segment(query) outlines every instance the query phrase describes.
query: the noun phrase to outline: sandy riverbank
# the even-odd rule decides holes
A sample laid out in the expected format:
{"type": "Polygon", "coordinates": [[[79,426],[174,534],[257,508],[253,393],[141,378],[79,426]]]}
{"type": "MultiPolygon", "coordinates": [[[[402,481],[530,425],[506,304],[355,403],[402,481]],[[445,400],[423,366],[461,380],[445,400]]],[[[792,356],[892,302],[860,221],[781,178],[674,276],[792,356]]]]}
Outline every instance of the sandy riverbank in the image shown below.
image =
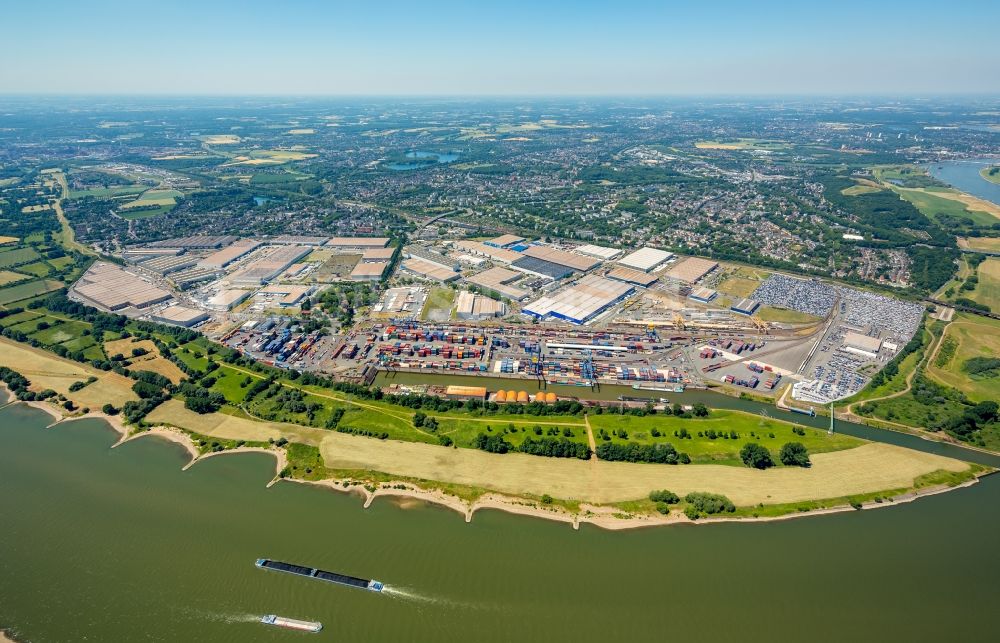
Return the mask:
{"type": "MultiPolygon", "coordinates": [[[[368,508],[379,497],[394,499],[403,510],[415,503],[428,503],[451,509],[470,522],[478,510],[494,510],[569,524],[575,529],[584,523],[610,530],[620,530],[685,523],[708,524],[723,522],[764,522],[830,514],[856,510],[847,504],[804,512],[796,512],[778,516],[756,517],[706,517],[694,522],[676,509],[668,515],[650,514],[630,514],[611,506],[580,503],[580,512],[573,512],[558,504],[546,504],[533,499],[491,492],[483,495],[471,502],[439,490],[425,489],[406,481],[393,481],[377,483],[374,488],[363,480],[345,479],[328,479],[312,481],[280,477],[280,473],[288,466],[287,453],[281,448],[241,447],[201,455],[191,436],[179,429],[162,426],[129,435],[120,418],[97,413],[67,418],[60,414],[58,408],[44,402],[24,402],[47,413],[58,422],[99,416],[123,436],[111,448],[144,436],[156,436],[181,445],[190,457],[183,471],[201,460],[220,455],[258,452],[275,456],[275,474],[268,487],[281,480],[324,487],[343,493],[359,494],[363,500],[363,508],[368,508]]],[[[955,487],[942,486],[910,491],[886,501],[863,503],[861,510],[893,506],[920,498],[970,486],[978,482],[978,477],[955,487]]]]}

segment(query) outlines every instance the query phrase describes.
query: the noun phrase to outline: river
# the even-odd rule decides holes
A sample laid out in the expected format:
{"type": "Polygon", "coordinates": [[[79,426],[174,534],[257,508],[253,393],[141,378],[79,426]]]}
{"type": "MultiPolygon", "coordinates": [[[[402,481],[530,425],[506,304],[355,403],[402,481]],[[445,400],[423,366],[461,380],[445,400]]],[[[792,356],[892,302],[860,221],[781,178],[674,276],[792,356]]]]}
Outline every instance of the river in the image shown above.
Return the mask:
{"type": "Polygon", "coordinates": [[[939,162],[925,166],[932,176],[964,192],[1000,205],[1000,185],[986,180],[979,174],[982,168],[1000,163],[1000,158],[982,158],[939,162]]]}
{"type": "Polygon", "coordinates": [[[186,456],[180,446],[149,437],[109,450],[117,435],[101,420],[87,419],[44,429],[51,419],[39,411],[15,404],[0,411],[0,626],[33,643],[88,641],[420,641],[802,641],[992,641],[999,625],[997,573],[1000,569],[1000,476],[990,476],[972,487],[890,508],[771,523],[682,526],[610,533],[584,524],[579,533],[562,524],[490,511],[477,512],[471,525],[443,508],[380,499],[365,511],[358,497],[285,481],[267,489],[274,461],[263,453],[211,458],[181,473],[186,456]],[[252,562],[263,555],[385,581],[388,591],[381,595],[255,569],[252,562]],[[307,635],[260,626],[255,619],[266,612],[324,622],[320,635],[307,635]]]}

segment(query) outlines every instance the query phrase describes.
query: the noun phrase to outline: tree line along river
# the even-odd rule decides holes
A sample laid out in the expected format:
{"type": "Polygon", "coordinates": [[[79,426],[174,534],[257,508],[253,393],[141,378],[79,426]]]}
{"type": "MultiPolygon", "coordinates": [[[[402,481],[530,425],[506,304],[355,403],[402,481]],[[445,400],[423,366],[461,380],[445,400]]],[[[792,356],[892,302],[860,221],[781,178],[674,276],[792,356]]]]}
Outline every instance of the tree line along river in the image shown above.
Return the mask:
{"type": "MultiPolygon", "coordinates": [[[[586,524],[577,532],[562,524],[492,511],[479,512],[469,525],[445,508],[380,499],[365,511],[357,497],[286,481],[265,489],[274,472],[271,456],[252,454],[209,459],[181,473],[186,456],[179,446],[149,437],[109,450],[117,435],[99,419],[85,419],[45,429],[51,418],[21,404],[0,409],[0,620],[19,637],[34,643],[84,641],[293,641],[304,635],[257,624],[258,616],[269,613],[324,622],[318,641],[722,641],[888,641],[995,640],[1000,562],[1000,476],[989,476],[972,487],[885,509],[767,523],[686,526],[609,533],[586,524]],[[258,570],[252,562],[262,555],[383,581],[389,589],[381,595],[258,570]]],[[[841,429],[892,442],[998,466],[1000,458],[851,424],[841,429]]],[[[714,405],[754,410],[753,403],[691,391],[683,401],[706,394],[714,405]]]]}

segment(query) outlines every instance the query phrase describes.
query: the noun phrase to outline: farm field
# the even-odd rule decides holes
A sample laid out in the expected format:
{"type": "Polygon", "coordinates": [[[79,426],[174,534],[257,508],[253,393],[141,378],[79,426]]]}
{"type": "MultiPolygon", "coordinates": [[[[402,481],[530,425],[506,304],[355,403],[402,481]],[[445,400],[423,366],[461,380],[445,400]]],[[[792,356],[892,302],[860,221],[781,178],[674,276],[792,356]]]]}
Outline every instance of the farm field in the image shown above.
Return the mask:
{"type": "Polygon", "coordinates": [[[23,247],[19,248],[0,251],[0,269],[7,268],[31,262],[40,259],[41,255],[31,247],[23,247]]]}
{"type": "Polygon", "coordinates": [[[179,383],[185,376],[178,366],[169,360],[161,356],[157,347],[151,340],[136,340],[132,338],[127,338],[105,342],[104,347],[105,354],[111,356],[122,354],[127,358],[130,364],[129,368],[133,370],[143,370],[157,373],[166,377],[174,384],[179,383]],[[146,355],[131,357],[133,348],[141,348],[147,351],[146,355]]]}
{"type": "Polygon", "coordinates": [[[6,305],[57,290],[63,286],[62,282],[51,280],[37,280],[0,289],[0,305],[6,305]]]}
{"type": "Polygon", "coordinates": [[[31,278],[23,274],[6,270],[0,270],[0,287],[9,285],[31,278]]]}
{"type": "Polygon", "coordinates": [[[988,306],[995,311],[1000,311],[1000,257],[989,257],[977,267],[978,284],[970,296],[974,301],[988,306]]]}
{"type": "Polygon", "coordinates": [[[974,250],[978,250],[994,252],[1000,252],[1000,237],[967,237],[958,239],[958,243],[959,247],[968,248],[974,250]]]}
{"type": "Polygon", "coordinates": [[[948,326],[942,342],[951,337],[956,344],[952,356],[940,355],[928,365],[927,372],[933,379],[959,390],[975,401],[997,400],[1000,387],[1000,375],[991,377],[974,378],[962,369],[966,361],[975,357],[1000,357],[1000,321],[964,313],[957,313],[952,323],[948,326]]]}
{"type": "Polygon", "coordinates": [[[703,141],[699,141],[694,144],[697,149],[714,150],[778,150],[787,149],[791,147],[787,142],[747,138],[740,138],[733,141],[722,142],[709,140],[703,141]]]}
{"type": "Polygon", "coordinates": [[[147,416],[146,421],[155,424],[166,424],[213,437],[233,440],[264,441],[285,437],[291,441],[316,446],[331,432],[325,430],[299,426],[294,424],[271,422],[264,422],[219,412],[204,414],[199,414],[186,409],[182,401],[173,399],[162,403],[147,416]]]}
{"type": "Polygon", "coordinates": [[[204,143],[211,145],[226,145],[237,144],[241,142],[241,138],[239,136],[230,134],[216,134],[214,135],[206,135],[199,137],[204,143]]]}
{"type": "Polygon", "coordinates": [[[222,167],[240,165],[262,166],[267,165],[279,165],[287,163],[315,158],[317,154],[294,150],[254,150],[243,154],[235,156],[230,162],[224,164],[222,167]]]}
{"type": "Polygon", "coordinates": [[[954,190],[946,189],[908,188],[892,186],[893,190],[909,201],[922,213],[936,222],[941,223],[938,218],[940,214],[961,218],[970,219],[978,225],[989,226],[997,222],[1000,217],[1000,207],[978,198],[954,190]]]}

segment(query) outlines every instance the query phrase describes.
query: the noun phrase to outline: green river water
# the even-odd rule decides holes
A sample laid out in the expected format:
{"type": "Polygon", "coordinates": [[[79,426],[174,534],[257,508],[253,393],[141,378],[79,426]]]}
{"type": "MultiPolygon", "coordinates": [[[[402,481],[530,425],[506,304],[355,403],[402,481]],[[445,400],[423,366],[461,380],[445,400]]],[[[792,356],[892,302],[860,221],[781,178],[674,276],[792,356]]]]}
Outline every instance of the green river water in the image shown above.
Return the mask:
{"type": "MultiPolygon", "coordinates": [[[[990,476],[972,487],[889,508],[770,523],[681,526],[612,533],[585,525],[577,532],[562,524],[490,511],[478,513],[470,525],[448,510],[421,504],[405,507],[383,498],[364,511],[358,497],[284,481],[267,490],[274,460],[262,453],[211,458],[182,473],[187,456],[177,445],[148,437],[111,450],[116,434],[100,420],[86,419],[45,429],[49,416],[18,404],[0,409],[0,626],[30,642],[249,641],[721,641],[995,641],[1000,623],[1000,476],[990,476]],[[389,589],[381,595],[255,569],[252,562],[262,555],[384,581],[389,589]],[[324,622],[319,635],[270,628],[255,621],[266,612],[324,622]]],[[[916,447],[960,451],[903,436],[894,436],[916,447]]],[[[1000,459],[977,455],[973,458],[996,465],[1000,459]]]]}

